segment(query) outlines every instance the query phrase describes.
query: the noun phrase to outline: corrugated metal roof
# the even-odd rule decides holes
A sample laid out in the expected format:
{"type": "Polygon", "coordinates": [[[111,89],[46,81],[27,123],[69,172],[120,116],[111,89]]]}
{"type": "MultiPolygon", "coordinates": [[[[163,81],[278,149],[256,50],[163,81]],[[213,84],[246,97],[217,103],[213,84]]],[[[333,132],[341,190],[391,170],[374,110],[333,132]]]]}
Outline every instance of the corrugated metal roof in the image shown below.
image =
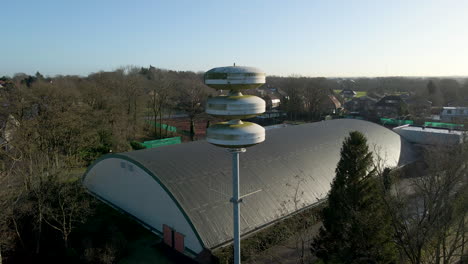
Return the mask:
{"type": "MultiPolygon", "coordinates": [[[[376,124],[359,120],[341,119],[287,127],[280,129],[268,130],[265,143],[246,149],[248,152],[240,154],[240,171],[241,195],[258,190],[263,190],[246,198],[241,205],[241,230],[243,234],[266,225],[281,217],[292,213],[299,209],[313,204],[326,197],[338,161],[343,140],[352,131],[361,131],[366,135],[371,149],[379,149],[380,155],[386,159],[386,166],[391,167],[407,164],[415,158],[409,144],[392,131],[376,124]]],[[[139,162],[155,174],[178,201],[192,222],[206,247],[213,248],[232,240],[232,206],[229,201],[231,194],[231,164],[232,156],[224,149],[211,145],[204,141],[130,152],[121,154],[139,162]]]]}

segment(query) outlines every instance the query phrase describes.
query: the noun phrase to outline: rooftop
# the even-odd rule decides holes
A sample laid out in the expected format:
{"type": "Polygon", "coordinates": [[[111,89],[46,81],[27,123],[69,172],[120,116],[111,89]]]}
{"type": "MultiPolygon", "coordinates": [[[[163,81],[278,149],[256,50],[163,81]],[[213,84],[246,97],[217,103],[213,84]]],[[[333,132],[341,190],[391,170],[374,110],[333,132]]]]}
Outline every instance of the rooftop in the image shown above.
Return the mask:
{"type": "MultiPolygon", "coordinates": [[[[405,165],[415,159],[411,145],[391,130],[376,124],[360,120],[338,119],[276,129],[266,130],[266,142],[250,148],[240,158],[241,195],[257,192],[243,200],[242,206],[241,233],[244,235],[264,227],[304,207],[313,206],[326,198],[335,174],[335,169],[340,157],[340,151],[344,138],[352,131],[360,131],[366,135],[370,149],[385,158],[385,167],[392,167],[405,165]],[[296,193],[301,193],[298,203],[290,202],[296,193]]],[[[210,145],[205,140],[196,142],[117,154],[107,155],[95,164],[110,159],[123,159],[136,165],[149,173],[172,195],[188,218],[206,248],[215,248],[230,242],[232,238],[232,206],[229,201],[231,194],[231,155],[224,149],[210,145]]],[[[93,189],[90,178],[102,177],[90,168],[84,180],[85,185],[98,195],[109,201],[114,200],[107,190],[114,185],[123,183],[113,180],[107,181],[102,185],[104,189],[93,189]]],[[[115,195],[131,198],[135,189],[130,189],[124,186],[121,189],[128,193],[119,193],[115,195]]]]}
{"type": "Polygon", "coordinates": [[[408,125],[404,125],[402,126],[397,127],[393,128],[396,130],[399,129],[411,131],[416,131],[428,133],[448,134],[452,134],[463,135],[465,132],[457,130],[448,129],[444,128],[436,128],[428,127],[416,126],[408,125]]]}

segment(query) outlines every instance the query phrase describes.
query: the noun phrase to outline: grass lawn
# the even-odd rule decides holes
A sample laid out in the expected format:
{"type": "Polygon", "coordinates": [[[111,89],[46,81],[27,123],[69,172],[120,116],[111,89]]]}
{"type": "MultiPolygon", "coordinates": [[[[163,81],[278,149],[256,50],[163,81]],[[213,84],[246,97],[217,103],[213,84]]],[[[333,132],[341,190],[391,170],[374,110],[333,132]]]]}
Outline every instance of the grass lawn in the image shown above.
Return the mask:
{"type": "MultiPolygon", "coordinates": [[[[354,91],[358,94],[354,97],[360,98],[358,97],[366,96],[367,94],[367,92],[365,91],[354,91]]],[[[339,94],[342,90],[334,90],[335,93],[339,94]]]]}

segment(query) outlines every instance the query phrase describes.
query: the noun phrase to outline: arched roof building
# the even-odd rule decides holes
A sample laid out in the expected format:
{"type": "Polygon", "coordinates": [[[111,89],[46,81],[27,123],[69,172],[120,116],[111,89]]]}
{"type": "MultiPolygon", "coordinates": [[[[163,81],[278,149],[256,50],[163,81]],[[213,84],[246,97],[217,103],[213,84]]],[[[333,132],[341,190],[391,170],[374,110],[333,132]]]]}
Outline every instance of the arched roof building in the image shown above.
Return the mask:
{"type": "MultiPolygon", "coordinates": [[[[226,150],[211,145],[204,141],[189,143],[123,153],[106,155],[90,166],[83,179],[83,184],[94,195],[111,205],[131,215],[153,231],[162,235],[168,230],[174,230],[183,241],[178,249],[195,255],[206,249],[212,249],[223,245],[232,241],[232,206],[229,201],[231,194],[231,157],[226,150]]],[[[305,207],[313,206],[326,197],[335,174],[335,169],[340,157],[340,151],[344,138],[352,131],[360,131],[366,135],[371,150],[378,152],[380,157],[384,159],[386,167],[398,167],[415,160],[411,145],[394,132],[379,125],[361,120],[341,119],[268,130],[265,143],[250,148],[241,156],[240,167],[241,195],[258,191],[244,200],[241,206],[241,234],[245,235],[268,225],[305,207]],[[302,194],[297,199],[299,203],[290,202],[296,193],[302,194]]]]}

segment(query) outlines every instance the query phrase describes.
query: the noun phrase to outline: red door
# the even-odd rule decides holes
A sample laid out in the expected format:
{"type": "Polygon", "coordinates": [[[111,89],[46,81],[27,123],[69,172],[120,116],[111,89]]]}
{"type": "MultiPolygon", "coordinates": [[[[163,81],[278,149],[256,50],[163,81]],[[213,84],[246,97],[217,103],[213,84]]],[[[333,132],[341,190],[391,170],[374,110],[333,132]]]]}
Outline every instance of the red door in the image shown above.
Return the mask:
{"type": "Polygon", "coordinates": [[[178,251],[183,253],[184,251],[185,246],[184,245],[184,235],[180,233],[176,232],[174,232],[174,248],[178,251]]]}
{"type": "Polygon", "coordinates": [[[173,240],[172,242],[173,231],[170,227],[164,224],[163,225],[163,239],[164,243],[171,247],[173,247],[173,240]]]}

